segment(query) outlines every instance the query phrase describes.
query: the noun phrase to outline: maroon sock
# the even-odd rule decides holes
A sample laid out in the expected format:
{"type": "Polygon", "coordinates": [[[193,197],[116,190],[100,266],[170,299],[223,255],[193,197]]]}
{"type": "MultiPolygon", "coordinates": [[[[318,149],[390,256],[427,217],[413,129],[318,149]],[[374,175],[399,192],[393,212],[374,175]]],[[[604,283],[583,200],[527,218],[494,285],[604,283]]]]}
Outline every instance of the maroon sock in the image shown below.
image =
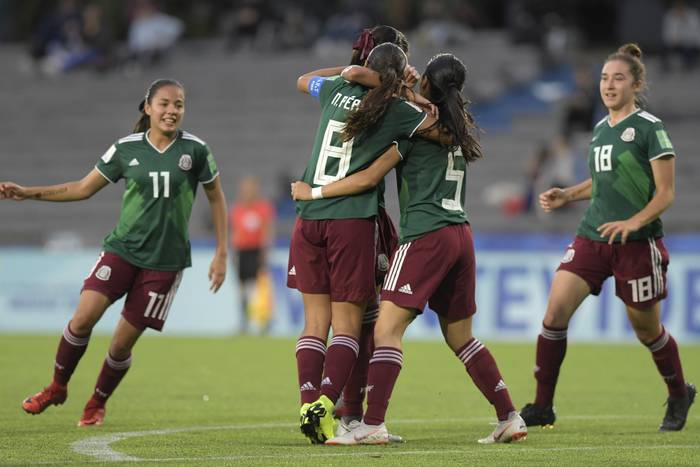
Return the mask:
{"type": "Polygon", "coordinates": [[[377,347],[374,352],[370,360],[367,390],[367,408],[363,420],[366,424],[375,425],[379,425],[384,422],[386,413],[393,389],[402,367],[403,359],[402,350],[391,347],[377,347]]]}
{"type": "Polygon", "coordinates": [[[363,324],[359,344],[359,352],[356,363],[343,391],[343,398],[344,404],[342,410],[342,416],[357,416],[361,417],[363,412],[363,406],[364,392],[367,385],[367,381],[369,368],[369,361],[372,355],[374,348],[374,329],[376,314],[374,319],[363,324]]]}
{"type": "Polygon", "coordinates": [[[323,378],[321,382],[321,395],[326,395],[334,404],[338,399],[341,392],[345,386],[356,362],[359,351],[359,345],[357,340],[351,336],[345,335],[335,335],[331,340],[324,365],[324,371],[323,378]]]}
{"type": "Polygon", "coordinates": [[[99,374],[92,399],[104,405],[127,372],[131,364],[131,355],[124,360],[116,360],[108,353],[103,364],[100,374],[99,374]]]}
{"type": "Polygon", "coordinates": [[[548,407],[553,405],[554,394],[561,366],[565,356],[567,345],[567,328],[557,328],[549,327],[543,324],[542,331],[538,337],[536,355],[536,365],[534,371],[535,378],[537,382],[535,405],[542,407],[548,407]]]}
{"type": "Polygon", "coordinates": [[[64,386],[67,385],[74,371],[87,348],[90,339],[90,335],[84,336],[77,336],[72,333],[70,329],[70,321],[64,329],[57,351],[56,355],[53,381],[57,384],[64,386]]]}
{"type": "Polygon", "coordinates": [[[320,392],[320,386],[326,352],[326,346],[324,340],[314,336],[301,336],[296,345],[296,355],[299,387],[301,404],[310,403],[318,399],[320,392]]]}
{"type": "Polygon", "coordinates": [[[687,391],[677,345],[673,337],[662,327],[662,333],[651,343],[645,344],[651,352],[654,361],[660,374],[664,380],[668,388],[669,395],[674,398],[685,397],[687,391]]]}
{"type": "Polygon", "coordinates": [[[468,373],[477,387],[491,404],[495,407],[498,419],[502,421],[507,419],[509,413],[515,410],[508,391],[495,361],[488,349],[477,338],[472,338],[462,347],[456,353],[457,357],[463,362],[468,373]]]}

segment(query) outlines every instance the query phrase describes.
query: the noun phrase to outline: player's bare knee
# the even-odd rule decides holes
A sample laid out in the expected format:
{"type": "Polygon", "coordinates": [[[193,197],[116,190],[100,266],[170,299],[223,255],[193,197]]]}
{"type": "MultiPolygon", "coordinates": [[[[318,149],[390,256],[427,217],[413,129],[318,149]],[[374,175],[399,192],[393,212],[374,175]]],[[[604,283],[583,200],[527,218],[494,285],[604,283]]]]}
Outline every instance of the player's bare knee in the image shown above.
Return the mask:
{"type": "Polygon", "coordinates": [[[87,319],[87,317],[81,316],[74,316],[71,320],[69,324],[69,328],[72,334],[78,337],[84,337],[90,335],[95,323],[93,320],[87,319]]]}
{"type": "Polygon", "coordinates": [[[637,337],[640,342],[645,345],[649,344],[659,337],[659,330],[654,327],[653,328],[645,327],[637,327],[633,325],[634,330],[637,337]]]}

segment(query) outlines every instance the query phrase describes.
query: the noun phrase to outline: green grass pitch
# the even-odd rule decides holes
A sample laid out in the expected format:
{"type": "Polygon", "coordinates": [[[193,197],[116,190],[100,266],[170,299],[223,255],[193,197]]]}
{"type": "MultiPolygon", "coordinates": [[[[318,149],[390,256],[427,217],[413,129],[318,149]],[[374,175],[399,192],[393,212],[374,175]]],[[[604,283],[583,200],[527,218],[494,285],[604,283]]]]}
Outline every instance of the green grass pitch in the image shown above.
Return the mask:
{"type": "MultiPolygon", "coordinates": [[[[36,417],[25,414],[20,407],[21,400],[49,383],[58,336],[0,336],[0,464],[126,464],[122,461],[154,465],[486,465],[700,465],[700,407],[693,407],[685,430],[679,433],[656,432],[664,412],[665,388],[646,349],[639,345],[570,345],[562,373],[556,403],[559,419],[554,430],[532,429],[526,441],[513,445],[481,446],[475,440],[492,430],[493,412],[466,374],[463,367],[443,343],[434,342],[407,342],[404,347],[405,361],[387,417],[388,428],[408,441],[402,445],[354,447],[309,446],[297,429],[298,399],[293,340],[252,338],[202,339],[146,336],[136,346],[132,368],[109,403],[104,427],[76,428],[76,423],[97,377],[108,342],[107,337],[95,337],[72,380],[67,402],[36,417]]],[[[533,398],[534,344],[493,344],[488,345],[499,365],[518,408],[533,398]]],[[[680,346],[687,379],[700,384],[700,346],[680,346]]]]}

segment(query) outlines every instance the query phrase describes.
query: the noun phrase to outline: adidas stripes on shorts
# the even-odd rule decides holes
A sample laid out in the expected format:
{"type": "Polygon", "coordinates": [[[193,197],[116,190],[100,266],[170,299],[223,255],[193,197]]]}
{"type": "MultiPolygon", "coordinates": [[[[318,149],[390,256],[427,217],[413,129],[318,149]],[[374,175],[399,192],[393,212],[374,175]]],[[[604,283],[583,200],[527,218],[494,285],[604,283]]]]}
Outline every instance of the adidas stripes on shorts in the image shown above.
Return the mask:
{"type": "Polygon", "coordinates": [[[669,254],[661,238],[628,241],[623,245],[617,242],[610,245],[606,242],[596,241],[577,235],[574,242],[568,246],[565,254],[557,270],[564,270],[574,273],[586,281],[593,295],[599,295],[603,282],[609,277],[614,275],[616,295],[627,305],[637,309],[646,309],[667,296],[667,270],[669,262],[669,254]]]}
{"type": "Polygon", "coordinates": [[[450,320],[464,319],[476,313],[475,291],[476,267],[472,235],[469,225],[465,223],[446,226],[409,242],[399,245],[392,256],[391,263],[385,279],[381,293],[381,300],[391,302],[400,307],[416,309],[420,314],[427,304],[439,315],[450,320]]]}
{"type": "Polygon", "coordinates": [[[141,268],[133,265],[115,253],[109,252],[102,252],[97,262],[84,282],[82,290],[92,290],[100,293],[107,297],[112,303],[126,295],[122,315],[127,322],[141,330],[150,328],[161,331],[167,318],[182,277],[182,271],[163,271],[141,268]]]}

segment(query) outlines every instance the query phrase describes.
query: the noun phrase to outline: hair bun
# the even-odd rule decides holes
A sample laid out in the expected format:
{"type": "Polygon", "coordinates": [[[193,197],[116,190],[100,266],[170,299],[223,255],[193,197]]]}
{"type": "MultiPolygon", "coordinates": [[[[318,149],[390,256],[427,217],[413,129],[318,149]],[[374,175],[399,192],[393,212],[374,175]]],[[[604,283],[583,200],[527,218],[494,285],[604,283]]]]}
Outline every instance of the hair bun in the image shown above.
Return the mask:
{"type": "Polygon", "coordinates": [[[618,48],[618,52],[630,55],[638,59],[642,60],[642,51],[638,44],[634,43],[628,43],[618,48]]]}

